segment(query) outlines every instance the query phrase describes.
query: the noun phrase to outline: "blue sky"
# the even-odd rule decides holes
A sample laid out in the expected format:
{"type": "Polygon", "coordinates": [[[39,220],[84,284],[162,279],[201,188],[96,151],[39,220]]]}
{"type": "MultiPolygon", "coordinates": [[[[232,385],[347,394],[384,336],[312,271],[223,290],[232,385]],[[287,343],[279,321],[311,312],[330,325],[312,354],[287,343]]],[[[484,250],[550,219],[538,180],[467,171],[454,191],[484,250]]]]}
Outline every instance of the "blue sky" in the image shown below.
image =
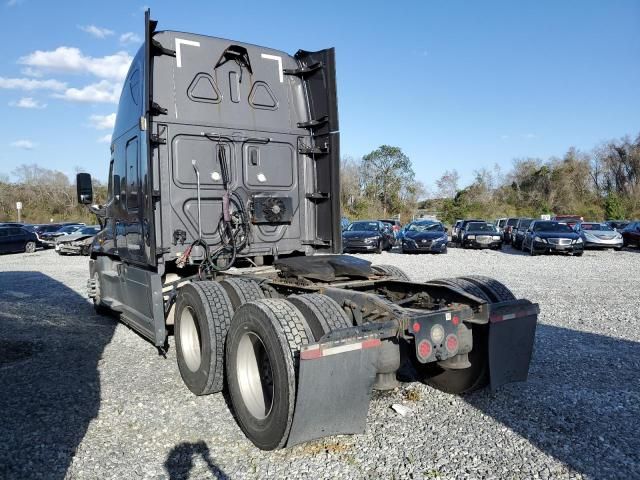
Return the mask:
{"type": "MultiPolygon", "coordinates": [[[[283,2],[147,2],[162,29],[189,31],[239,40],[293,52],[299,49],[313,50],[336,46],[342,154],[359,157],[382,144],[399,145],[412,160],[419,180],[430,186],[447,169],[457,168],[464,182],[471,180],[473,169],[497,164],[508,170],[513,158],[530,156],[545,157],[563,154],[570,145],[586,151],[605,140],[640,133],[640,2],[636,1],[507,1],[465,2],[456,1],[287,3],[283,2]]],[[[0,18],[0,173],[9,173],[20,163],[35,163],[72,174],[78,165],[99,178],[106,178],[111,115],[115,112],[119,84],[143,34],[143,4],[130,1],[91,2],[87,1],[1,0],[0,18]]]]}

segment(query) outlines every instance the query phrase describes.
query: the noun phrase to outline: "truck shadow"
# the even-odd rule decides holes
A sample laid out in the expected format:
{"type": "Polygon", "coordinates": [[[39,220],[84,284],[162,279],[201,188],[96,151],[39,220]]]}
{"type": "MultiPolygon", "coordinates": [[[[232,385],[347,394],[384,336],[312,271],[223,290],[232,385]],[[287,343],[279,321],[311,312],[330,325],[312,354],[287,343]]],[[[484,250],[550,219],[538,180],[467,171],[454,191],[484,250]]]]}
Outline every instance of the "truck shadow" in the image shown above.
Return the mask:
{"type": "Polygon", "coordinates": [[[2,391],[0,404],[0,478],[7,479],[40,478],[63,479],[91,420],[97,416],[100,404],[100,381],[98,367],[104,348],[110,341],[117,323],[115,319],[97,316],[85,298],[56,280],[39,272],[0,272],[0,383],[2,391]]]}
{"type": "Polygon", "coordinates": [[[543,451],[590,478],[640,478],[640,463],[638,457],[640,438],[637,433],[640,421],[640,343],[548,325],[539,325],[529,378],[526,383],[506,385],[495,393],[479,392],[466,396],[465,401],[505,425],[543,451]]]}
{"type": "MultiPolygon", "coordinates": [[[[176,445],[171,451],[165,461],[164,466],[168,474],[170,480],[187,480],[191,475],[195,465],[193,460],[200,456],[206,467],[207,471],[206,478],[214,478],[220,480],[227,480],[229,477],[212,461],[209,449],[207,445],[204,441],[199,441],[195,443],[186,442],[176,445]]],[[[198,473],[195,478],[199,478],[201,473],[198,473]]]]}

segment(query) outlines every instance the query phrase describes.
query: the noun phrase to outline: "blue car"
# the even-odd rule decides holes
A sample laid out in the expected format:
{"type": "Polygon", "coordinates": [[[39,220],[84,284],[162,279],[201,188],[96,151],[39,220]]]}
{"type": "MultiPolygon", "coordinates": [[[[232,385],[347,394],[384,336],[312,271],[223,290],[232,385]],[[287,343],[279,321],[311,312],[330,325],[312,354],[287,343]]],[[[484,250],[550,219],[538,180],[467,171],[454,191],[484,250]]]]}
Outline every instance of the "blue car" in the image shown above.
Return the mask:
{"type": "Polygon", "coordinates": [[[408,225],[403,232],[401,242],[402,253],[418,253],[422,252],[439,253],[447,253],[448,236],[447,231],[443,224],[439,222],[429,221],[416,221],[408,225]]]}

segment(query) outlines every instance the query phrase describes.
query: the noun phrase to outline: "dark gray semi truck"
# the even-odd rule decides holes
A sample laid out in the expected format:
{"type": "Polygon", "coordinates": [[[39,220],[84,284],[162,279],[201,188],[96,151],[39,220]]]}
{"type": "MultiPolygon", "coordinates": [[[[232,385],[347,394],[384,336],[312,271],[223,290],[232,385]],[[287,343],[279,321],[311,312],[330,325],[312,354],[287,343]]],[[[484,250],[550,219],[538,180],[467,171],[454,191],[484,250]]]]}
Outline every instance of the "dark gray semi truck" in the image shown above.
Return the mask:
{"type": "Polygon", "coordinates": [[[236,419],[248,438],[261,449],[275,449],[329,435],[363,432],[372,389],[395,388],[399,370],[436,388],[457,394],[527,379],[539,306],[515,296],[497,280],[478,276],[439,279],[423,283],[413,282],[395,266],[379,266],[341,253],[339,189],[339,136],[334,49],[316,52],[298,51],[295,55],[240,42],[182,32],[160,31],[145,13],[145,42],[133,60],[122,91],[112,140],[107,201],[94,206],[90,175],[78,174],[78,198],[98,215],[103,227],[91,247],[89,293],[98,312],[113,312],[164,353],[173,334],[179,370],[186,386],[196,395],[215,393],[227,388],[236,419]]]}

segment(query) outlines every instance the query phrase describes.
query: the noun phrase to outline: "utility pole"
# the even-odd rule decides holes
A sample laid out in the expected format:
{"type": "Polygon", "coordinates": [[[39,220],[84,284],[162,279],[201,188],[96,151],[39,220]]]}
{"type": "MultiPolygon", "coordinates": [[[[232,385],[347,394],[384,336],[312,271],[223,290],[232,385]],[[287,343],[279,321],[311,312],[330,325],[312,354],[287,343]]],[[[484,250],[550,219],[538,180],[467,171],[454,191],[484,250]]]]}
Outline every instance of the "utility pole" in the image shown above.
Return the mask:
{"type": "Polygon", "coordinates": [[[17,215],[18,223],[22,222],[21,221],[21,218],[22,202],[16,202],[17,215]]]}

